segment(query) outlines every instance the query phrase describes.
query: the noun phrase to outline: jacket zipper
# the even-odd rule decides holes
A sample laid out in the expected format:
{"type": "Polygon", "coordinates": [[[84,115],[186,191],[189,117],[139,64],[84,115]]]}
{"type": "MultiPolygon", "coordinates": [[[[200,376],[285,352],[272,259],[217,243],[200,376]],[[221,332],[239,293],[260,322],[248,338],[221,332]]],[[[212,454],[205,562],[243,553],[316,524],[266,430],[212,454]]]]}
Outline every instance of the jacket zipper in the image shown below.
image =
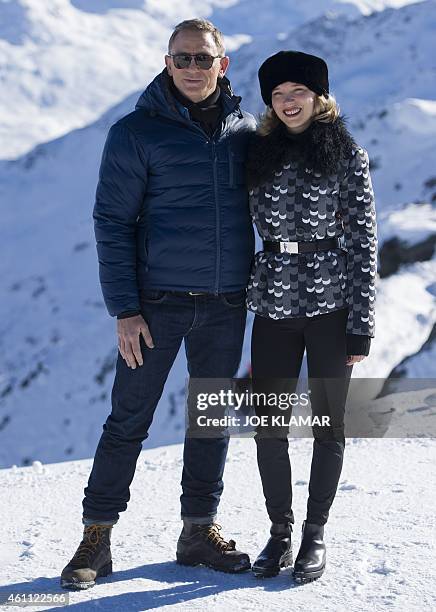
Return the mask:
{"type": "Polygon", "coordinates": [[[234,154],[233,152],[229,147],[228,152],[229,173],[229,186],[230,188],[234,188],[234,154]]]}
{"type": "MultiPolygon", "coordinates": [[[[212,147],[213,180],[214,184],[215,209],[216,217],[216,246],[215,289],[214,294],[219,295],[220,255],[220,243],[219,239],[220,231],[220,219],[218,201],[218,187],[217,164],[218,160],[217,158],[215,137],[218,132],[218,127],[214,132],[210,138],[206,134],[201,127],[194,124],[189,120],[189,113],[186,116],[186,122],[192,130],[194,129],[206,136],[206,143],[210,143],[212,147]]],[[[223,130],[227,116],[221,118],[221,132],[223,130]]]]}
{"type": "Polygon", "coordinates": [[[212,138],[211,142],[212,146],[213,170],[214,191],[215,201],[216,223],[216,267],[215,271],[216,275],[215,284],[215,295],[218,295],[219,291],[219,278],[220,246],[220,242],[219,238],[220,234],[220,218],[218,200],[218,189],[217,164],[216,144],[212,138]]]}

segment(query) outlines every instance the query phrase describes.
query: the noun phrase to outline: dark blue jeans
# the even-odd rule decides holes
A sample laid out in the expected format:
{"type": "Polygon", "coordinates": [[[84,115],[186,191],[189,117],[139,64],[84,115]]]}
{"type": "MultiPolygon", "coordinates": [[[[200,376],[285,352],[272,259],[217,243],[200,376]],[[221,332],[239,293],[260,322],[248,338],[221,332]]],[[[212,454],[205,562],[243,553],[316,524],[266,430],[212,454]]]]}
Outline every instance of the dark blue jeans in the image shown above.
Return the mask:
{"type": "MultiPolygon", "coordinates": [[[[168,376],[183,339],[185,346],[189,376],[199,378],[224,378],[236,376],[241,357],[246,321],[245,290],[217,295],[193,295],[157,290],[141,291],[141,310],[155,344],[153,349],[148,348],[141,334],[140,343],[144,365],[131,369],[118,352],[115,378],[112,390],[112,411],[103,426],[103,432],[98,444],[83,503],[83,522],[95,520],[117,522],[120,512],[126,510],[130,495],[129,488],[134,476],[137,460],[168,376]]],[[[228,447],[228,437],[216,438],[197,438],[185,436],[182,480],[181,511],[182,517],[197,519],[201,522],[215,517],[223,487],[222,479],[228,447]]]]}

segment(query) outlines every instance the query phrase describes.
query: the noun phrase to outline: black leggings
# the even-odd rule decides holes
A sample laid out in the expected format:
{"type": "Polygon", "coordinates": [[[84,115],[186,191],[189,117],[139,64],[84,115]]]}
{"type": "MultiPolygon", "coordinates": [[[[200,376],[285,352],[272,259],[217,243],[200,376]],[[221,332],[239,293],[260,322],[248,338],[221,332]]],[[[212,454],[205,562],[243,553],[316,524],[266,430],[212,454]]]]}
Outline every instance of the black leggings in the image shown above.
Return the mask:
{"type": "MultiPolygon", "coordinates": [[[[326,415],[330,417],[331,428],[312,428],[314,438],[306,521],[312,523],[325,524],[336,492],[342,467],[345,443],[344,430],[344,411],[349,382],[353,366],[346,366],[346,327],[348,308],[312,317],[298,318],[273,319],[256,315],[253,324],[251,348],[253,391],[260,390],[267,379],[287,379],[286,393],[292,393],[296,388],[305,348],[307,353],[308,374],[312,414],[319,416],[326,415]]],[[[268,515],[273,523],[295,522],[292,507],[292,484],[287,431],[271,436],[264,435],[259,427],[255,436],[257,448],[257,458],[268,515]]],[[[259,415],[272,410],[264,406],[255,410],[259,415]]],[[[270,381],[275,390],[283,381],[270,381]]]]}

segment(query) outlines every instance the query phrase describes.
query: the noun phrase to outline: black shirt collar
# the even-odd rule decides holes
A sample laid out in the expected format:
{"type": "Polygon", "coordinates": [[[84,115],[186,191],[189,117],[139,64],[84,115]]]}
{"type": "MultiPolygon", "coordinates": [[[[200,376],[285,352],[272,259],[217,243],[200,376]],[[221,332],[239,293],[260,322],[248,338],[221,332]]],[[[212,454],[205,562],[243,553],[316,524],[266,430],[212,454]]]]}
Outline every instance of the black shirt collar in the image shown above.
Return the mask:
{"type": "Polygon", "coordinates": [[[178,101],[189,110],[194,109],[200,109],[208,108],[217,104],[221,94],[221,89],[218,84],[214,92],[205,99],[197,103],[192,101],[181,93],[175,85],[173,80],[170,76],[169,83],[171,92],[178,101]]]}

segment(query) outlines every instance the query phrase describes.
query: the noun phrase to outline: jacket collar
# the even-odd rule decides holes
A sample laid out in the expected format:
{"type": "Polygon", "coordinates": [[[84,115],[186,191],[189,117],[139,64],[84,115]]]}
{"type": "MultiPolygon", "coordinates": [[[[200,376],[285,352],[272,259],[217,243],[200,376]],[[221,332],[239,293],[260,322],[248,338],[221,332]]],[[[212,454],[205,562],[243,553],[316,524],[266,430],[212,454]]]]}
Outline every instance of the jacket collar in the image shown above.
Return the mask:
{"type": "Polygon", "coordinates": [[[218,85],[213,93],[209,95],[206,99],[201,101],[197,103],[192,101],[188,98],[181,92],[177,88],[174,83],[173,79],[170,78],[169,81],[170,86],[170,90],[173,96],[184,106],[190,111],[193,109],[204,110],[216,106],[221,96],[221,89],[218,85]]]}
{"type": "Polygon", "coordinates": [[[332,123],[322,123],[314,120],[305,131],[299,134],[291,134],[282,122],[268,136],[260,136],[257,132],[250,137],[247,164],[247,180],[250,187],[254,187],[271,180],[277,170],[290,161],[296,161],[316,172],[328,175],[338,172],[341,160],[351,156],[353,147],[357,146],[346,126],[346,116],[340,116],[332,123]]]}
{"type": "MultiPolygon", "coordinates": [[[[180,121],[185,122],[189,119],[189,114],[187,110],[174,96],[171,91],[170,84],[170,77],[165,67],[162,72],[155,77],[140,96],[135,107],[136,109],[143,108],[154,114],[180,121]]],[[[218,84],[221,90],[221,99],[223,110],[223,118],[236,111],[242,119],[242,115],[239,105],[242,97],[234,95],[228,77],[218,78],[218,84]]]]}

